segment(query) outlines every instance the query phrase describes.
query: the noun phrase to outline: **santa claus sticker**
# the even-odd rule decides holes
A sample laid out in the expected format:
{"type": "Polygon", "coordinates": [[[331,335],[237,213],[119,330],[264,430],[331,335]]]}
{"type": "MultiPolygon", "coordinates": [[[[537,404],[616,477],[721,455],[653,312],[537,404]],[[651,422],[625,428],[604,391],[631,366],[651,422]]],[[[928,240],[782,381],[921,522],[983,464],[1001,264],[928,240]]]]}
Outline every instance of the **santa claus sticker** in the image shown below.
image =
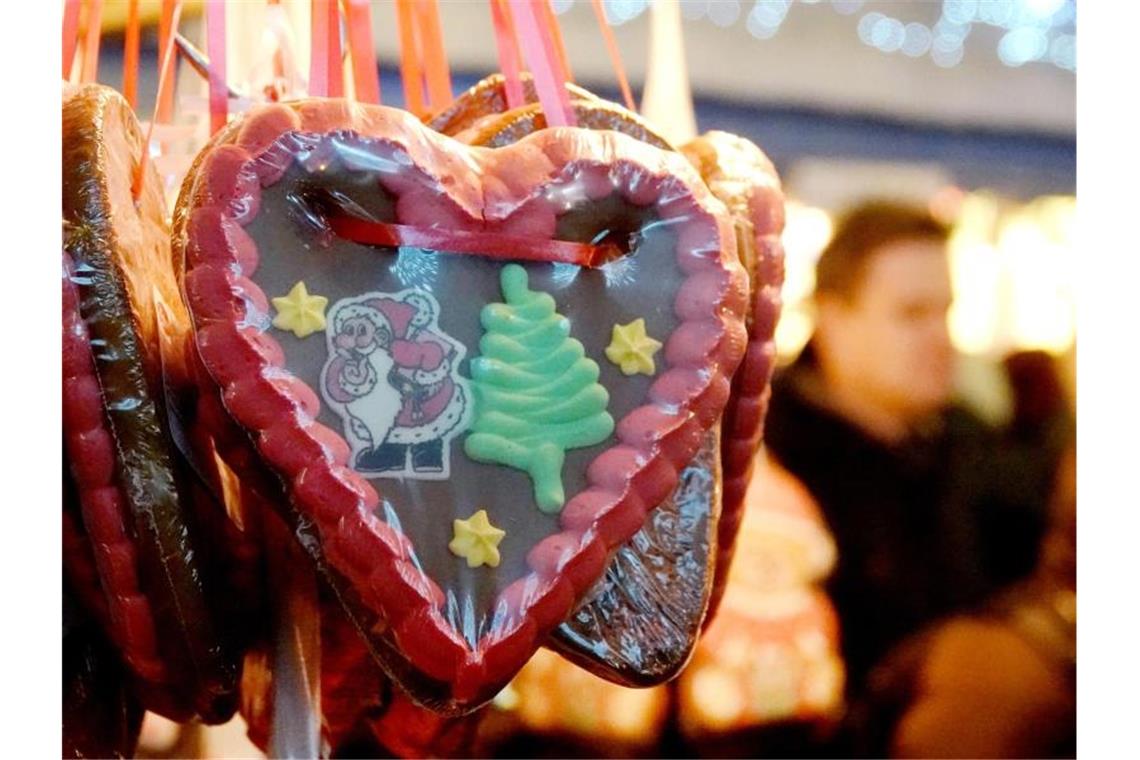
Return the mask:
{"type": "Polygon", "coordinates": [[[372,293],[336,302],[330,312],[327,336],[329,357],[323,371],[321,390],[326,402],[343,418],[346,437],[352,448],[352,468],[367,476],[441,480],[450,477],[450,441],[468,427],[471,394],[466,380],[457,371],[466,349],[438,327],[439,305],[433,296],[422,291],[407,290],[392,294],[372,293]]]}

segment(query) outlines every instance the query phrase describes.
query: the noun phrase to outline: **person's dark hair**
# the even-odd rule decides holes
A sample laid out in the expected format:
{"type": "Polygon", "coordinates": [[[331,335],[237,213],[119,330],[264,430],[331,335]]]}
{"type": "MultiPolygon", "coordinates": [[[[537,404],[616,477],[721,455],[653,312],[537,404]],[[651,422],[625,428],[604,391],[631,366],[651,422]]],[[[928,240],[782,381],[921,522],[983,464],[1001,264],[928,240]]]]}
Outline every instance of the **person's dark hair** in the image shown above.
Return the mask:
{"type": "Polygon", "coordinates": [[[895,202],[878,200],[864,203],[844,214],[837,223],[835,234],[821,255],[816,268],[816,292],[850,299],[855,295],[861,284],[868,260],[882,247],[900,240],[931,240],[946,242],[950,230],[923,208],[895,202]]]}

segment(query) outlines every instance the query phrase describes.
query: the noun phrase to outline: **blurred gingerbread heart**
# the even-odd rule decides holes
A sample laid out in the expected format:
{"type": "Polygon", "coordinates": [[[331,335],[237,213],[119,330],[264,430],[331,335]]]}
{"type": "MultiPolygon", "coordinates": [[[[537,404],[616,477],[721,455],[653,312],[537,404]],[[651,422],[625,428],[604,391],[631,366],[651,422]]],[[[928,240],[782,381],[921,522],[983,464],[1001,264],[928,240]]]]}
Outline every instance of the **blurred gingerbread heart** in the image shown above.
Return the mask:
{"type": "MultiPolygon", "coordinates": [[[[166,396],[185,392],[193,383],[182,352],[191,329],[171,264],[166,209],[160,181],[151,165],[136,180],[145,147],[140,126],[126,101],[111,88],[92,84],[64,88],[62,110],[63,143],[61,292],[64,479],[71,496],[65,503],[65,570],[77,596],[123,658],[144,707],[180,721],[197,716],[207,722],[227,721],[236,707],[240,626],[228,603],[249,604],[220,558],[230,550],[221,525],[229,521],[222,507],[208,499],[187,472],[172,435],[166,396]]],[[[204,456],[206,480],[219,476],[204,456]]]]}

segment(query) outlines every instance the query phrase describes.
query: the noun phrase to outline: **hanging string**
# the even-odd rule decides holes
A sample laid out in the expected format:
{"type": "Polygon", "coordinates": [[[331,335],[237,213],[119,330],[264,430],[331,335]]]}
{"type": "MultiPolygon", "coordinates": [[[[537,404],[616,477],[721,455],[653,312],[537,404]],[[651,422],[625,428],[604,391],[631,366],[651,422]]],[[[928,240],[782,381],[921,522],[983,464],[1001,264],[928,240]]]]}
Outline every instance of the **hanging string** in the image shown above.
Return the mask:
{"type": "Polygon", "coordinates": [[[155,124],[159,119],[159,112],[165,97],[169,97],[171,104],[173,100],[173,80],[175,40],[182,9],[182,0],[174,0],[170,3],[171,12],[166,43],[162,50],[161,65],[154,116],[148,125],[143,147],[142,155],[136,168],[132,184],[132,195],[136,202],[141,195],[143,180],[149,159],[151,141],[155,124]]]}
{"type": "MultiPolygon", "coordinates": [[[[159,28],[159,47],[160,51],[172,50],[175,30],[178,25],[174,23],[176,10],[180,15],[181,0],[163,0],[159,28]]],[[[153,122],[168,123],[172,120],[174,108],[173,87],[169,86],[165,90],[160,87],[156,97],[156,108],[153,122]]],[[[173,55],[162,57],[163,66],[159,76],[160,84],[164,79],[172,81],[174,77],[175,59],[173,55]]]]}
{"type": "Polygon", "coordinates": [[[510,0],[510,6],[517,24],[522,48],[533,75],[536,89],[548,126],[576,126],[576,120],[565,86],[565,79],[561,74],[551,35],[542,33],[544,25],[539,20],[539,10],[535,7],[537,3],[524,0],[510,0]]]}
{"type": "Polygon", "coordinates": [[[626,107],[632,111],[637,111],[637,107],[633,97],[622,61],[619,48],[612,28],[607,20],[602,0],[592,0],[592,5],[600,27],[604,41],[616,75],[626,107]]]}
{"type": "Polygon", "coordinates": [[[381,96],[377,63],[375,52],[372,25],[371,5],[367,0],[345,0],[345,14],[352,65],[354,93],[357,100],[366,103],[381,103],[381,96]]]}
{"type": "Polygon", "coordinates": [[[399,35],[401,58],[400,68],[405,100],[405,109],[422,118],[426,113],[419,39],[416,30],[412,0],[396,0],[395,5],[399,35]]]}
{"type": "Polygon", "coordinates": [[[417,0],[414,4],[416,23],[420,40],[421,57],[427,88],[430,109],[434,111],[440,110],[450,104],[452,97],[450,73],[441,28],[438,0],[417,0]]]}
{"type": "Polygon", "coordinates": [[[500,68],[504,78],[504,88],[508,109],[518,108],[525,104],[525,98],[521,80],[521,55],[513,20],[506,0],[489,0],[500,68]]]}
{"type": "Polygon", "coordinates": [[[311,53],[309,94],[318,97],[341,97],[343,93],[343,67],[340,43],[340,26],[337,0],[311,0],[311,53]]]}
{"type": "Polygon", "coordinates": [[[556,54],[555,60],[559,67],[561,79],[565,82],[574,82],[562,34],[555,14],[549,0],[534,0],[540,12],[540,21],[545,31],[544,33],[550,37],[551,43],[556,54]]]}
{"type": "Polygon", "coordinates": [[[137,109],[137,86],[139,62],[140,40],[139,0],[129,0],[128,9],[128,15],[125,32],[124,47],[123,80],[123,94],[132,109],[137,109]]]}
{"type": "Polygon", "coordinates": [[[88,0],[85,24],[86,26],[81,74],[81,82],[85,84],[96,82],[98,68],[100,43],[102,26],[103,0],[88,0]]]}
{"type": "MultiPolygon", "coordinates": [[[[273,70],[274,82],[278,82],[284,78],[285,74],[285,67],[283,57],[280,46],[273,53],[273,70]]],[[[279,6],[281,0],[267,0],[269,6],[279,6]]]]}
{"type": "Polygon", "coordinates": [[[209,96],[210,130],[211,136],[226,125],[228,113],[228,91],[226,83],[226,33],[225,0],[206,0],[207,55],[210,63],[208,84],[209,96]]]}
{"type": "Polygon", "coordinates": [[[81,7],[80,0],[65,0],[63,26],[63,54],[62,77],[65,81],[71,78],[78,41],[80,14],[81,7]]]}

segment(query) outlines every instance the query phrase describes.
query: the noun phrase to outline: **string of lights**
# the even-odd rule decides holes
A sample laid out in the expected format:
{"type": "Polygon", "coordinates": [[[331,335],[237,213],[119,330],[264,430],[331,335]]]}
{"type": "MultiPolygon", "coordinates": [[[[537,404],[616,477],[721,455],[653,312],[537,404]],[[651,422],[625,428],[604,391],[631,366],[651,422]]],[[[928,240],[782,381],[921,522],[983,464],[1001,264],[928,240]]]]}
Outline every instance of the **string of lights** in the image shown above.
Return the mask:
{"type": "MultiPolygon", "coordinates": [[[[966,54],[966,42],[972,36],[979,40],[994,38],[993,34],[972,34],[977,28],[997,30],[996,55],[1007,66],[1014,67],[1043,62],[1074,73],[1076,69],[1076,0],[941,0],[939,17],[930,18],[938,7],[935,3],[868,2],[864,0],[755,0],[746,14],[742,0],[681,0],[683,18],[691,22],[707,21],[725,29],[742,21],[750,34],[760,40],[773,38],[780,31],[794,6],[830,6],[836,13],[859,18],[854,29],[863,43],[885,54],[900,54],[915,59],[927,56],[938,66],[949,68],[961,64],[966,54]],[[926,17],[907,20],[898,15],[926,17]]],[[[608,23],[616,27],[640,17],[649,7],[651,0],[604,0],[608,23]]],[[[576,5],[575,0],[552,0],[556,13],[567,13],[576,5]]]]}

